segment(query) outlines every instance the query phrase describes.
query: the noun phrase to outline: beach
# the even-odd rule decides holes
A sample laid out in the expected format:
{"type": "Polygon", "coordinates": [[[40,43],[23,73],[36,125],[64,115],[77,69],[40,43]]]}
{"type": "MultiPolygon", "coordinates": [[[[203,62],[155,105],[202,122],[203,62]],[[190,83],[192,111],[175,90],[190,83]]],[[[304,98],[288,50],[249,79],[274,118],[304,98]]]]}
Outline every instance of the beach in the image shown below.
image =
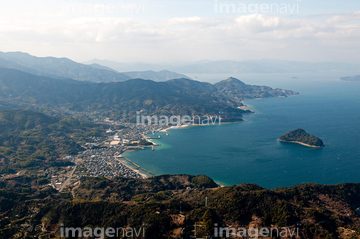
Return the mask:
{"type": "Polygon", "coordinates": [[[142,176],[143,179],[145,179],[149,177],[145,174],[140,172],[141,167],[137,165],[128,159],[122,156],[119,158],[118,159],[123,165],[127,167],[131,170],[136,172],[137,173],[142,176]],[[132,167],[125,162],[128,161],[128,162],[133,164],[135,166],[139,168],[137,169],[133,167],[132,167]],[[119,159],[121,158],[125,159],[123,160],[119,159]]]}
{"type": "Polygon", "coordinates": [[[158,132],[167,132],[167,130],[172,129],[186,128],[187,127],[191,126],[193,125],[184,124],[186,125],[176,126],[171,126],[167,128],[161,130],[158,132]]]}
{"type": "Polygon", "coordinates": [[[326,146],[316,146],[307,144],[302,142],[296,141],[287,141],[281,140],[279,139],[280,142],[290,143],[294,143],[309,147],[316,148],[322,148],[326,146]]]}

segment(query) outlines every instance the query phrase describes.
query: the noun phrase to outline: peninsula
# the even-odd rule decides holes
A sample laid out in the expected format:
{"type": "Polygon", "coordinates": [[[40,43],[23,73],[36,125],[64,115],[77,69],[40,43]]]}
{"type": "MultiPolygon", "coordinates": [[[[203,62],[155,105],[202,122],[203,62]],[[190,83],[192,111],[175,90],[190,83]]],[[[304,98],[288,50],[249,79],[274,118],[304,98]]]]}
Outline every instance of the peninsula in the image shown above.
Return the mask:
{"type": "Polygon", "coordinates": [[[297,143],[305,146],[312,147],[321,148],[325,146],[322,140],[318,137],[308,134],[305,130],[301,129],[296,129],[285,134],[280,137],[279,141],[284,142],[297,143]]]}

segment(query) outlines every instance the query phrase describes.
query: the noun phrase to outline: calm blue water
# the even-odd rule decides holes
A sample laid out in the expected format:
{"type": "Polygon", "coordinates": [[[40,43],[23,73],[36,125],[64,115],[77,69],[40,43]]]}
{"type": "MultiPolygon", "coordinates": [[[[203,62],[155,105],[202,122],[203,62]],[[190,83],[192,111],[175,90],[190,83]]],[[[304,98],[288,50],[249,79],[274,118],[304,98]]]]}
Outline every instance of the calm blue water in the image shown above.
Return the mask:
{"type": "Polygon", "coordinates": [[[284,98],[274,98],[246,101],[247,105],[257,113],[245,116],[245,122],[233,124],[200,127],[198,126],[181,129],[169,130],[169,137],[162,133],[157,133],[163,137],[155,142],[163,144],[154,151],[148,150],[125,153],[125,156],[156,175],[163,174],[206,174],[219,183],[226,185],[231,185],[245,183],[254,183],[266,188],[284,187],[309,182],[324,184],[333,184],[345,182],[360,182],[360,83],[340,82],[337,78],[309,76],[292,79],[287,76],[280,79],[264,80],[256,77],[249,79],[246,83],[267,85],[300,91],[300,95],[284,98]],[[297,128],[304,128],[307,132],[322,138],[327,147],[320,149],[316,149],[294,144],[281,143],[276,140],[283,134],[297,128]]]}

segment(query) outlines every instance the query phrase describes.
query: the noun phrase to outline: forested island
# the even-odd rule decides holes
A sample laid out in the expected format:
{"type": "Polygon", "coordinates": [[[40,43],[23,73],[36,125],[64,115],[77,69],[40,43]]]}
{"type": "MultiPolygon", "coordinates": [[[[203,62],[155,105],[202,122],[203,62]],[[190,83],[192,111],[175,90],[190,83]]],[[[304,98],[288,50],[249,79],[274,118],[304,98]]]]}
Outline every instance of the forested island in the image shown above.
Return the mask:
{"type": "Polygon", "coordinates": [[[320,148],[325,146],[323,142],[320,138],[309,134],[303,129],[297,129],[292,131],[291,131],[281,136],[279,140],[282,142],[287,142],[296,143],[310,147],[316,147],[320,148]]]}

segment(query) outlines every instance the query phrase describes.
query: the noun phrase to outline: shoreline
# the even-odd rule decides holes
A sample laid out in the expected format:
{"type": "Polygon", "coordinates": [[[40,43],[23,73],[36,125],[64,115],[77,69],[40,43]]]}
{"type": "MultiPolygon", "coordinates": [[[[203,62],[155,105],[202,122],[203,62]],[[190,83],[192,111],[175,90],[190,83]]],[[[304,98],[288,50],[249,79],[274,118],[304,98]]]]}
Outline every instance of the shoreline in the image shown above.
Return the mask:
{"type": "Polygon", "coordinates": [[[320,146],[310,145],[302,142],[296,141],[286,141],[278,139],[278,141],[286,143],[290,143],[299,144],[307,147],[316,148],[323,148],[326,146],[320,146]]]}
{"type": "MultiPolygon", "coordinates": [[[[142,176],[142,179],[146,179],[149,178],[148,175],[145,174],[140,172],[140,169],[143,169],[138,165],[137,165],[130,160],[123,156],[117,158],[123,165],[127,167],[131,170],[137,173],[141,176],[142,176]],[[139,167],[137,168],[132,167],[125,162],[125,161],[129,161],[128,162],[133,164],[135,167],[139,167]],[[122,160],[123,159],[125,160],[122,160]]],[[[133,149],[132,151],[134,151],[133,149]]]]}
{"type": "MultiPolygon", "coordinates": [[[[132,170],[136,172],[144,178],[142,179],[146,179],[150,177],[149,176],[145,174],[140,172],[139,170],[142,169],[140,166],[132,162],[132,161],[125,157],[121,155],[121,157],[126,160],[123,160],[118,159],[120,161],[127,167],[132,170]],[[138,167],[138,169],[136,169],[129,165],[124,161],[127,161],[132,164],[136,167],[138,167]]],[[[215,179],[214,182],[218,185],[218,189],[219,188],[227,187],[227,185],[223,183],[219,182],[218,183],[215,179]]],[[[124,153],[127,152],[133,152],[138,150],[130,150],[128,151],[124,151],[124,153]]],[[[149,174],[153,174],[151,172],[147,171],[149,174]]],[[[153,175],[151,176],[155,176],[157,175],[153,175]]],[[[161,173],[160,175],[162,175],[161,173]]],[[[174,175],[176,175],[175,173],[174,175]]]]}
{"type": "Polygon", "coordinates": [[[245,120],[241,120],[243,121],[229,122],[225,122],[217,123],[211,124],[213,123],[207,124],[190,124],[178,126],[171,126],[167,128],[166,128],[155,132],[160,132],[165,133],[169,130],[174,129],[181,129],[191,127],[202,127],[209,126],[224,125],[240,123],[245,122],[245,120]]]}
{"type": "MultiPolygon", "coordinates": [[[[173,129],[180,129],[197,126],[206,126],[223,125],[239,123],[241,123],[245,121],[243,118],[241,121],[233,122],[223,122],[212,124],[186,124],[178,126],[170,126],[166,128],[159,130],[158,130],[155,132],[167,133],[168,130],[173,129]]],[[[152,147],[158,146],[162,146],[159,144],[157,144],[150,139],[145,136],[145,134],[143,134],[143,138],[148,142],[152,143],[152,147]]],[[[149,176],[142,173],[139,172],[139,170],[132,167],[124,163],[126,166],[132,169],[137,172],[145,178],[149,178],[147,177],[149,176]]],[[[135,164],[130,160],[122,156],[125,159],[136,167],[138,167],[139,169],[143,169],[140,166],[135,164]]],[[[247,104],[246,106],[245,104],[241,107],[244,107],[251,111],[251,113],[256,113],[253,111],[249,109],[247,104]]],[[[225,187],[226,185],[219,183],[215,181],[215,183],[219,185],[219,187],[225,187]]],[[[122,153],[136,151],[138,150],[126,150],[122,153]]],[[[155,175],[147,171],[145,171],[154,176],[156,176],[155,175]]]]}
{"type": "Polygon", "coordinates": [[[191,126],[193,125],[189,125],[185,124],[187,125],[175,126],[171,126],[164,129],[157,131],[160,132],[166,133],[168,131],[166,130],[175,129],[186,128],[191,126]]]}

